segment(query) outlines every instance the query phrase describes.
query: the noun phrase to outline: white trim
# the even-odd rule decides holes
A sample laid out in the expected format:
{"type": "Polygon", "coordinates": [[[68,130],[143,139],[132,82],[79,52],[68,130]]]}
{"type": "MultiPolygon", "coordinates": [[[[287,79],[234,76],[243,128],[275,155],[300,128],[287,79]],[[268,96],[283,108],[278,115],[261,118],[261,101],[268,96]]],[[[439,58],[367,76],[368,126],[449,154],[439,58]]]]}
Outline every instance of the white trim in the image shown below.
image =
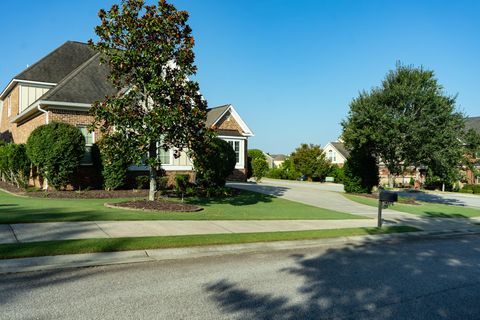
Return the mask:
{"type": "Polygon", "coordinates": [[[253,137],[254,135],[250,128],[249,128],[232,105],[230,104],[226,110],[218,117],[212,125],[213,126],[219,122],[223,117],[226,113],[230,111],[232,115],[237,122],[240,126],[243,131],[243,135],[247,137],[253,137]]]}
{"type": "Polygon", "coordinates": [[[223,135],[219,135],[216,137],[223,139],[232,139],[243,140],[247,140],[247,137],[243,136],[231,136],[223,135]]]}
{"type": "MultiPolygon", "coordinates": [[[[166,171],[193,171],[193,167],[190,165],[162,165],[161,168],[162,168],[166,171]]],[[[138,166],[132,165],[127,168],[128,171],[149,171],[149,167],[147,166],[138,166]]]]}
{"type": "Polygon", "coordinates": [[[14,84],[18,83],[33,84],[37,84],[47,86],[54,86],[58,84],[56,83],[43,82],[26,80],[17,79],[13,78],[15,79],[12,79],[1,93],[0,95],[0,99],[2,99],[4,95],[7,92],[14,86],[14,84]]]}
{"type": "Polygon", "coordinates": [[[3,100],[0,100],[0,125],[1,125],[3,117],[3,110],[4,112],[3,108],[4,104],[3,100]]]}
{"type": "Polygon", "coordinates": [[[235,165],[235,169],[244,169],[245,167],[245,140],[247,139],[233,138],[229,138],[231,137],[225,139],[221,139],[227,142],[233,141],[231,142],[239,142],[239,160],[235,165]]]}

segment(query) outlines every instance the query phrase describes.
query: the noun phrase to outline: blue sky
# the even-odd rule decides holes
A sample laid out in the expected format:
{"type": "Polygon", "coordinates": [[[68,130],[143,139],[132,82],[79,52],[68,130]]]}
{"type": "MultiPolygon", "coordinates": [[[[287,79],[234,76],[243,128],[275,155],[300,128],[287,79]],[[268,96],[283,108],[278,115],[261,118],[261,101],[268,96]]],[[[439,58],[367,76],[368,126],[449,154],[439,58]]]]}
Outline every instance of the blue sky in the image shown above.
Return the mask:
{"type": "MultiPolygon", "coordinates": [[[[333,0],[329,1],[245,0],[240,1],[212,0],[174,0],[174,4],[179,8],[190,12],[190,22],[196,41],[195,53],[198,70],[197,79],[211,107],[227,103],[232,103],[256,135],[250,141],[250,146],[272,153],[289,153],[302,142],[324,145],[329,141],[336,140],[341,132],[340,122],[348,113],[350,101],[362,90],[377,86],[388,71],[394,67],[397,61],[434,70],[439,81],[449,94],[458,94],[457,108],[471,116],[480,116],[480,37],[480,1],[391,1],[333,0]]],[[[2,42],[0,53],[0,85],[3,89],[13,76],[67,40],[86,41],[94,36],[93,28],[99,21],[96,14],[100,8],[107,8],[117,1],[84,0],[80,1],[49,0],[43,1],[1,1],[0,6],[1,18],[2,42]]]]}

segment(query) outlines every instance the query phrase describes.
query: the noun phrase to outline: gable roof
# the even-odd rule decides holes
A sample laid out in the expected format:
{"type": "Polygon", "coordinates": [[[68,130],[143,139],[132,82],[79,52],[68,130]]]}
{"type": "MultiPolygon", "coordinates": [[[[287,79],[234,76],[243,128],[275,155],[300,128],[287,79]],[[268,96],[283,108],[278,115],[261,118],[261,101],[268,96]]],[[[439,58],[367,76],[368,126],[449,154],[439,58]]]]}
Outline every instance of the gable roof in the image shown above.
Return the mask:
{"type": "Polygon", "coordinates": [[[333,146],[346,160],[349,156],[349,153],[342,142],[338,142],[339,141],[335,142],[330,142],[329,144],[333,146]]]}
{"type": "Polygon", "coordinates": [[[480,133],[480,116],[478,117],[468,117],[466,120],[465,126],[467,130],[469,129],[473,129],[479,133],[480,133]]]}
{"type": "Polygon", "coordinates": [[[46,103],[49,101],[75,103],[80,103],[91,104],[95,101],[102,100],[105,96],[114,94],[118,91],[108,80],[109,70],[108,66],[100,63],[100,53],[97,53],[64,78],[59,84],[52,89],[46,92],[40,99],[46,103]]]}
{"type": "Polygon", "coordinates": [[[215,125],[219,121],[221,120],[224,115],[229,111],[233,117],[243,131],[242,136],[253,136],[253,133],[240,116],[235,109],[232,104],[228,104],[212,108],[207,110],[207,118],[206,123],[207,127],[211,127],[215,125]]]}
{"type": "Polygon", "coordinates": [[[68,41],[14,77],[13,79],[52,83],[57,83],[90,58],[95,55],[95,51],[93,50],[85,43],[70,41],[68,41]]]}

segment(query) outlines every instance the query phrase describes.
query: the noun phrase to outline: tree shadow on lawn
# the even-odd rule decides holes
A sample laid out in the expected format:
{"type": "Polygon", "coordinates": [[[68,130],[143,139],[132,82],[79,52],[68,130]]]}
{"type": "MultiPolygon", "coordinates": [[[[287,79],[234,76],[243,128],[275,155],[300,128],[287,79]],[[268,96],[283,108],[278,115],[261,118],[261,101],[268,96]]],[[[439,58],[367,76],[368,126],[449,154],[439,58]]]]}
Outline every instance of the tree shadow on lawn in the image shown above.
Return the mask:
{"type": "Polygon", "coordinates": [[[198,198],[186,199],[187,203],[202,206],[208,206],[222,204],[226,204],[234,206],[243,206],[254,205],[261,202],[266,203],[272,202],[275,196],[258,192],[249,191],[245,190],[240,190],[239,194],[229,197],[224,198],[220,197],[210,198],[198,198]]]}
{"type": "Polygon", "coordinates": [[[471,217],[462,214],[454,213],[448,213],[439,212],[427,211],[423,213],[426,217],[435,218],[460,218],[467,219],[471,217]]]}
{"type": "Polygon", "coordinates": [[[359,245],[330,249],[324,253],[313,257],[296,254],[291,255],[292,266],[270,271],[278,273],[278,279],[299,278],[291,280],[297,285],[293,287],[283,283],[264,283],[259,279],[259,292],[239,283],[224,279],[206,285],[205,290],[210,299],[222,310],[226,317],[281,320],[306,319],[434,319],[454,318],[461,319],[477,317],[480,312],[478,281],[480,277],[479,259],[480,243],[478,238],[469,237],[460,239],[454,243],[443,240],[392,240],[382,244],[378,242],[366,241],[359,245]]]}
{"type": "Polygon", "coordinates": [[[448,196],[449,195],[441,196],[438,195],[419,191],[414,193],[404,192],[398,192],[398,195],[402,197],[413,198],[418,201],[423,201],[423,202],[443,204],[459,206],[465,206],[465,204],[460,200],[452,198],[447,198],[448,196]]]}

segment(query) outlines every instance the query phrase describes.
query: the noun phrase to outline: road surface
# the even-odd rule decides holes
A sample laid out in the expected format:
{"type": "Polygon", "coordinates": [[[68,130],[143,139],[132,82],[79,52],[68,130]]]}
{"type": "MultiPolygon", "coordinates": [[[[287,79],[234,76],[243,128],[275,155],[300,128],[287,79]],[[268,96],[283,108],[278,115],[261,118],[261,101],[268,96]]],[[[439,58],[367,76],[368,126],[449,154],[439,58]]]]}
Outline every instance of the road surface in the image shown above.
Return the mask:
{"type": "Polygon", "coordinates": [[[261,252],[254,254],[227,255],[215,258],[202,258],[56,271],[4,275],[0,276],[0,319],[276,319],[284,320],[297,319],[480,319],[480,236],[469,236],[450,239],[403,240],[389,243],[363,243],[350,246],[341,245],[329,249],[320,247],[288,251],[261,252]]]}

